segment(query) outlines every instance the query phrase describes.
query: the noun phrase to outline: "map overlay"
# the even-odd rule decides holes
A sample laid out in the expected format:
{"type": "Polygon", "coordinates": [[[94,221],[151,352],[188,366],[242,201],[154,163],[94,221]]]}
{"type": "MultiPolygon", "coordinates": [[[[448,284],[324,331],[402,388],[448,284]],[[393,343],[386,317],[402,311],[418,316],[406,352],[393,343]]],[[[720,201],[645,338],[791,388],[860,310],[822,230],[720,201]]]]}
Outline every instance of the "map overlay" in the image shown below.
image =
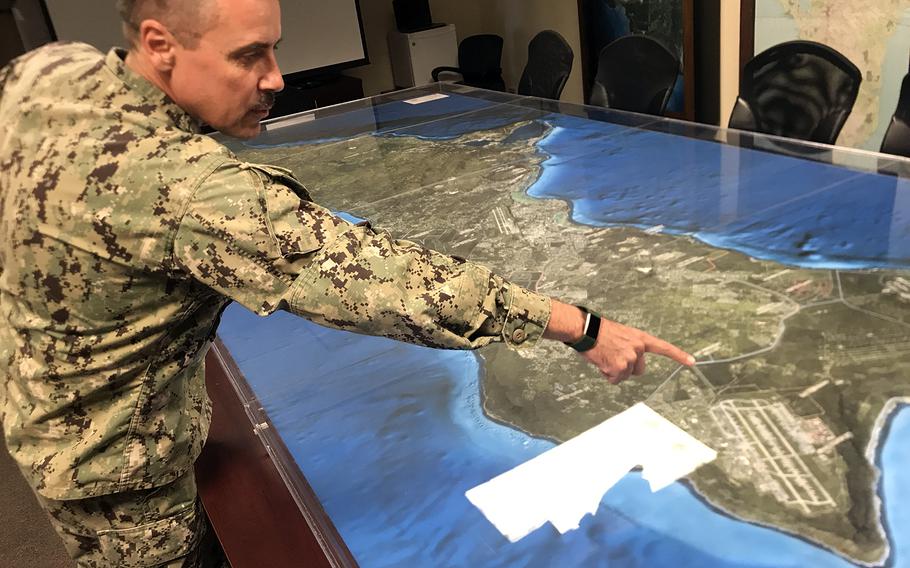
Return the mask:
{"type": "Polygon", "coordinates": [[[665,122],[632,126],[451,93],[416,104],[395,100],[273,130],[251,144],[235,148],[245,160],[288,167],[304,182],[317,202],[434,249],[478,261],[523,286],[595,309],[613,319],[650,331],[694,353],[700,362],[691,370],[652,356],[646,375],[613,387],[574,353],[551,341],[521,353],[496,345],[472,353],[437,351],[324,329],[284,313],[262,320],[235,306],[226,311],[218,334],[360,565],[574,565],[789,566],[910,565],[910,516],[897,504],[910,496],[910,453],[886,441],[910,430],[910,320],[910,192],[901,178],[835,165],[809,151],[805,159],[679,135],[665,122]],[[547,526],[510,545],[464,498],[464,492],[641,401],[719,453],[717,460],[654,496],[636,472],[631,473],[605,496],[598,513],[564,536],[547,526]]]}

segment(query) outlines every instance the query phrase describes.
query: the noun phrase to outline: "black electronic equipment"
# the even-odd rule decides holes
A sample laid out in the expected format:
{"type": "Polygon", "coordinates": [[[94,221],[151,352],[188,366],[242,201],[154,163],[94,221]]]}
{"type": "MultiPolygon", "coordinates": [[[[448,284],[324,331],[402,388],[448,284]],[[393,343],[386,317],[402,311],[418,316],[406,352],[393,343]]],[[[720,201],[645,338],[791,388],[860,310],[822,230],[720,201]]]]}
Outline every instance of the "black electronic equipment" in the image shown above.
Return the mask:
{"type": "Polygon", "coordinates": [[[436,23],[432,22],[428,0],[393,0],[393,8],[395,16],[397,30],[402,33],[411,33],[441,27],[445,25],[444,23],[436,23]]]}

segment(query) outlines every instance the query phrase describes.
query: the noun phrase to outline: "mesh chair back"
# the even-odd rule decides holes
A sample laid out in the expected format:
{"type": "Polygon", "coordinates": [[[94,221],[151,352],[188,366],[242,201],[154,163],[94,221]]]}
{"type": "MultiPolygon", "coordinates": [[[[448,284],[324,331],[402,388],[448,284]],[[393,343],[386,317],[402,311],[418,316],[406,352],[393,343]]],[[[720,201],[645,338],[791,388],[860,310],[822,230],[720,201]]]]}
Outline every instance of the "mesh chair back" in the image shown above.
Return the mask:
{"type": "Polygon", "coordinates": [[[648,37],[639,35],[630,35],[619,38],[603,48],[599,57],[598,69],[590,99],[591,104],[624,110],[656,115],[663,114],[679,73],[680,67],[679,62],[673,54],[657,41],[648,37]]]}
{"type": "Polygon", "coordinates": [[[903,156],[910,157],[910,73],[903,78],[897,107],[884,137],[881,148],[881,152],[903,156]]]}
{"type": "Polygon", "coordinates": [[[853,107],[862,78],[859,69],[836,50],[818,43],[806,41],[791,41],[774,46],[756,56],[745,65],[740,82],[740,92],[729,123],[729,127],[830,144],[834,143],[853,107]]]}
{"type": "Polygon", "coordinates": [[[520,80],[517,91],[521,95],[526,95],[555,100],[559,99],[571,71],[574,57],[574,53],[566,40],[557,32],[550,30],[544,30],[536,35],[528,45],[528,60],[520,80]]]}
{"type": "Polygon", "coordinates": [[[503,38],[493,34],[482,34],[467,37],[459,43],[458,58],[460,72],[464,78],[464,83],[473,86],[482,86],[490,82],[502,81],[501,74],[501,58],[503,46],[503,38]]]}

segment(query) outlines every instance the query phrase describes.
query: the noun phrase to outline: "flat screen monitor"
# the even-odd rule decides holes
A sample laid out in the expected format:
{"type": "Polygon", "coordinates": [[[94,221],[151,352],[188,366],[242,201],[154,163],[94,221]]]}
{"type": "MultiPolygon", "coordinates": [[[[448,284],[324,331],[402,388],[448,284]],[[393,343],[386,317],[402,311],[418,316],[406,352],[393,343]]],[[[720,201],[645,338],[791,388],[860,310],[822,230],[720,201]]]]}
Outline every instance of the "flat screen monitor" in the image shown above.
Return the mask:
{"type": "MultiPolygon", "coordinates": [[[[276,55],[283,74],[302,78],[314,76],[369,63],[363,31],[359,0],[288,0],[281,3],[282,13],[282,43],[276,55]]],[[[105,51],[116,45],[123,46],[120,22],[113,0],[44,0],[52,35],[59,40],[83,41],[105,51]]]]}

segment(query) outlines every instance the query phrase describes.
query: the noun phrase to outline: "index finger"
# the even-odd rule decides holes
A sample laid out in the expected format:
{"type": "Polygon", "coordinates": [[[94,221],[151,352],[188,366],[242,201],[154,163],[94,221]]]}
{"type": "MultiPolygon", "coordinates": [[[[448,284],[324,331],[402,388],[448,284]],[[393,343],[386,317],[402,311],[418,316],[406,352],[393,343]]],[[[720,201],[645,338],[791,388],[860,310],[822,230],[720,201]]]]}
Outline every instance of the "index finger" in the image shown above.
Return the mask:
{"type": "Polygon", "coordinates": [[[667,357],[683,365],[690,366],[694,365],[696,361],[694,357],[681,349],[667,342],[655,337],[646,334],[644,339],[645,351],[667,357]]]}

